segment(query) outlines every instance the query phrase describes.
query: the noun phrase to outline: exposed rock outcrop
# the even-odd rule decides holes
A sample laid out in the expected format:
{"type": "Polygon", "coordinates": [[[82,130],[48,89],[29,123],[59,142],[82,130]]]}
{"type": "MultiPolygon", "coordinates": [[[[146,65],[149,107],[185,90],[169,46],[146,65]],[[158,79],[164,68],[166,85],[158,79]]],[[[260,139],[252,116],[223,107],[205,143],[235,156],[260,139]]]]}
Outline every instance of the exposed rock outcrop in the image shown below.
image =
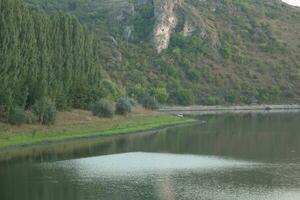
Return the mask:
{"type": "Polygon", "coordinates": [[[178,22],[177,14],[176,13],[177,7],[181,4],[183,0],[154,0],[154,13],[156,20],[153,33],[153,41],[156,48],[159,53],[164,49],[168,47],[171,35],[174,29],[175,29],[178,22]]]}
{"type": "Polygon", "coordinates": [[[185,20],[183,30],[183,35],[187,37],[187,36],[191,36],[197,29],[197,28],[190,18],[187,17],[185,20]]]}
{"type": "MultiPolygon", "coordinates": [[[[208,40],[212,47],[218,47],[219,43],[218,35],[213,21],[210,20],[203,16],[200,10],[195,8],[189,1],[185,0],[138,0],[134,1],[122,0],[117,0],[116,6],[108,1],[102,4],[108,7],[112,7],[109,15],[115,20],[110,21],[113,23],[117,22],[121,29],[124,38],[128,41],[133,39],[135,27],[131,22],[132,17],[139,12],[139,7],[144,6],[153,6],[154,20],[155,21],[152,33],[152,42],[158,53],[159,53],[163,50],[168,48],[172,34],[176,31],[174,30],[181,32],[184,36],[188,37],[196,34],[203,39],[208,40]]],[[[219,0],[212,1],[214,2],[209,2],[214,9],[220,5],[219,0]]],[[[205,0],[204,3],[208,3],[205,0]]]]}
{"type": "Polygon", "coordinates": [[[182,4],[181,8],[186,18],[185,27],[184,29],[187,28],[187,30],[183,30],[183,33],[188,36],[189,35],[193,32],[197,32],[202,39],[207,40],[208,40],[211,45],[213,48],[217,48],[220,44],[219,38],[216,26],[215,26],[214,22],[201,15],[202,13],[194,7],[191,5],[187,3],[182,3],[182,4]]]}
{"type": "Polygon", "coordinates": [[[219,45],[219,41],[217,32],[213,22],[206,19],[202,17],[200,11],[199,11],[187,2],[183,0],[153,0],[155,19],[156,20],[153,32],[153,42],[155,47],[159,53],[168,47],[172,34],[175,30],[178,23],[179,16],[184,17],[184,21],[183,28],[181,31],[184,36],[190,36],[196,32],[202,38],[210,41],[212,47],[217,48],[219,45]]]}

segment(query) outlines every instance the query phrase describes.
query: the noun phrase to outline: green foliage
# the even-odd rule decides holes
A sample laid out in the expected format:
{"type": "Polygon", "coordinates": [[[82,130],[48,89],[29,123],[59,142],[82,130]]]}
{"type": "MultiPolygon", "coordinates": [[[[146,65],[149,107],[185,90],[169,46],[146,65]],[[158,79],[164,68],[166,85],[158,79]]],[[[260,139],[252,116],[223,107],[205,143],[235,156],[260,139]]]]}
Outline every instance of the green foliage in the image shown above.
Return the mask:
{"type": "MultiPolygon", "coordinates": [[[[240,95],[239,91],[231,89],[232,90],[227,91],[225,95],[225,101],[232,104],[235,103],[237,103],[239,101],[239,97],[240,95]]],[[[210,103],[221,103],[216,101],[217,100],[212,100],[211,98],[210,103]]]]}
{"type": "Polygon", "coordinates": [[[207,98],[205,102],[206,105],[221,105],[223,102],[220,97],[216,96],[211,96],[207,97],[207,98]]]}
{"type": "Polygon", "coordinates": [[[132,108],[132,105],[130,100],[126,98],[121,98],[117,101],[116,106],[116,114],[122,115],[126,115],[130,113],[132,108]]]}
{"type": "Polygon", "coordinates": [[[174,99],[176,104],[183,105],[188,106],[186,105],[191,105],[195,103],[195,98],[192,90],[188,89],[177,89],[172,95],[171,97],[174,99]]]}
{"type": "Polygon", "coordinates": [[[158,102],[155,97],[151,96],[148,96],[144,97],[144,98],[142,102],[142,104],[146,109],[155,110],[159,108],[158,102]]]}
{"type": "Polygon", "coordinates": [[[57,114],[55,103],[49,99],[44,98],[40,100],[39,100],[34,104],[32,109],[34,114],[37,116],[38,122],[39,122],[46,125],[54,124],[56,120],[57,114]]]}
{"type": "Polygon", "coordinates": [[[89,101],[90,87],[86,84],[83,82],[80,81],[75,83],[71,86],[70,93],[70,94],[72,102],[72,107],[75,108],[79,108],[83,109],[87,108],[90,102],[89,101]]]}
{"type": "Polygon", "coordinates": [[[278,87],[274,86],[273,87],[265,88],[261,88],[259,89],[257,94],[256,96],[257,100],[261,103],[264,103],[276,98],[280,95],[280,89],[278,87]]]}
{"type": "Polygon", "coordinates": [[[227,42],[225,42],[222,47],[220,51],[221,51],[221,55],[226,59],[231,59],[233,55],[232,46],[227,42]]]}
{"type": "Polygon", "coordinates": [[[70,99],[72,107],[75,108],[83,109],[87,109],[91,102],[95,102],[105,96],[109,96],[107,93],[107,95],[103,92],[103,88],[97,86],[90,86],[87,81],[84,81],[82,80],[75,83],[74,84],[70,89],[70,94],[68,95],[70,99]]]}
{"type": "Polygon", "coordinates": [[[132,22],[134,29],[134,35],[136,40],[143,40],[149,36],[151,34],[153,25],[154,23],[154,16],[153,5],[149,4],[145,4],[139,5],[139,3],[137,2],[135,3],[136,9],[136,13],[133,17],[132,22]]]}
{"type": "Polygon", "coordinates": [[[21,108],[17,106],[18,107],[15,107],[10,110],[8,118],[8,122],[13,125],[19,125],[27,123],[25,124],[35,124],[37,121],[37,117],[33,112],[28,110],[29,111],[23,111],[25,110],[21,108]]]}
{"type": "Polygon", "coordinates": [[[26,114],[24,110],[18,107],[14,107],[16,108],[11,109],[9,113],[8,122],[13,125],[20,125],[26,123],[26,114]]]}
{"type": "Polygon", "coordinates": [[[100,90],[101,94],[103,97],[107,97],[114,100],[117,99],[117,98],[120,94],[121,93],[118,89],[117,85],[111,81],[106,79],[105,78],[102,82],[101,80],[100,86],[101,86],[100,90]]]}
{"type": "Polygon", "coordinates": [[[206,55],[210,53],[210,49],[205,41],[203,41],[200,37],[194,36],[186,37],[181,34],[177,34],[173,36],[170,43],[170,49],[173,49],[174,47],[173,53],[177,54],[177,57],[180,53],[179,54],[178,49],[180,49],[185,52],[196,55],[197,56],[201,56],[206,55]]]}
{"type": "Polygon", "coordinates": [[[188,69],[186,72],[186,73],[188,80],[195,82],[199,81],[200,79],[200,74],[199,70],[195,69],[188,69]]]}
{"type": "Polygon", "coordinates": [[[135,99],[131,98],[127,98],[127,99],[129,102],[131,106],[136,106],[137,105],[137,101],[135,99]]]}
{"type": "Polygon", "coordinates": [[[144,87],[143,88],[141,84],[137,84],[137,85],[130,87],[128,92],[129,96],[134,97],[132,98],[136,99],[140,102],[142,102],[144,98],[147,94],[146,89],[144,87]]]}
{"type": "Polygon", "coordinates": [[[153,91],[150,91],[151,96],[154,96],[160,104],[161,103],[166,103],[169,97],[169,95],[166,88],[162,87],[158,87],[160,88],[155,88],[151,90],[153,91]]]}
{"type": "Polygon", "coordinates": [[[28,110],[26,112],[25,110],[25,115],[26,123],[29,124],[34,124],[38,122],[38,118],[37,117],[32,111],[28,110]]]}
{"type": "Polygon", "coordinates": [[[91,105],[90,108],[94,116],[109,118],[113,117],[114,113],[114,107],[112,103],[109,100],[105,99],[101,99],[91,105]]]}

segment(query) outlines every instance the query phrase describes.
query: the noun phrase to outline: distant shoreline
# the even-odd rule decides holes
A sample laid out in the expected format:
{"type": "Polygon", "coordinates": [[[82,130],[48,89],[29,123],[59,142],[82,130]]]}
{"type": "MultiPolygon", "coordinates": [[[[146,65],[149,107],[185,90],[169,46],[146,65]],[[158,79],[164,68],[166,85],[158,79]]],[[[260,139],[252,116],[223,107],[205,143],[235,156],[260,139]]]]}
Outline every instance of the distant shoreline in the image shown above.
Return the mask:
{"type": "Polygon", "coordinates": [[[204,106],[200,105],[186,106],[164,106],[159,109],[160,112],[163,112],[175,114],[181,113],[186,114],[214,114],[235,113],[270,113],[291,112],[300,112],[300,105],[298,104],[284,105],[271,105],[266,104],[262,105],[252,105],[230,106],[204,106]]]}

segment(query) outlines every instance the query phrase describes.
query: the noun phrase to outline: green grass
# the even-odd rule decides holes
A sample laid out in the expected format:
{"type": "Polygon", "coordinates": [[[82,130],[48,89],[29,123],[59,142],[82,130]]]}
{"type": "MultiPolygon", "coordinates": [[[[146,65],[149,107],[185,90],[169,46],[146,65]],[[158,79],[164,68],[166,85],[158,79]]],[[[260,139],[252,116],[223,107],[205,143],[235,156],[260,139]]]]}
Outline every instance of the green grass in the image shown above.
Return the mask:
{"type": "Polygon", "coordinates": [[[113,120],[105,121],[100,121],[96,123],[88,123],[77,126],[73,124],[68,125],[64,125],[64,130],[58,130],[63,126],[55,127],[57,126],[49,127],[39,127],[39,129],[30,128],[24,129],[24,133],[20,133],[20,129],[19,127],[16,132],[14,129],[12,133],[4,133],[0,131],[0,149],[5,147],[23,145],[28,145],[37,143],[63,141],[69,139],[75,139],[87,137],[109,135],[119,134],[123,134],[133,132],[149,130],[165,126],[194,122],[194,119],[186,118],[178,118],[170,115],[160,114],[155,114],[157,115],[132,116],[125,119],[121,118],[113,120]]]}

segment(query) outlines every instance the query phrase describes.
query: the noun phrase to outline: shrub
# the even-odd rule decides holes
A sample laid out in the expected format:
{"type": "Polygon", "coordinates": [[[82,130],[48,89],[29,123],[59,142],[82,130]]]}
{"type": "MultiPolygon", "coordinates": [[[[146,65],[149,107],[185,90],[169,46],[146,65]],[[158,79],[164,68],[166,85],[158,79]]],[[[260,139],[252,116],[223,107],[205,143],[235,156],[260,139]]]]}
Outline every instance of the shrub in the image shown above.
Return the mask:
{"type": "Polygon", "coordinates": [[[158,109],[159,105],[158,107],[158,102],[155,97],[151,96],[148,96],[144,98],[142,102],[143,106],[147,109],[154,110],[158,109]]]}
{"type": "Polygon", "coordinates": [[[102,97],[106,97],[110,99],[115,99],[119,96],[121,92],[116,84],[110,80],[105,79],[105,80],[102,81],[100,85],[101,90],[100,92],[102,97]]]}
{"type": "Polygon", "coordinates": [[[132,104],[130,103],[129,99],[124,98],[120,98],[117,103],[116,106],[116,114],[125,115],[129,114],[131,111],[132,104]]]}
{"type": "Polygon", "coordinates": [[[180,105],[185,105],[183,106],[191,105],[195,102],[195,98],[193,93],[192,90],[188,89],[178,89],[174,94],[174,98],[176,99],[176,103],[180,105]]]}
{"type": "MultiPolygon", "coordinates": [[[[84,109],[88,108],[88,98],[90,90],[90,89],[88,85],[85,81],[81,80],[74,83],[71,88],[71,96],[70,94],[72,106],[74,108],[84,109]]],[[[59,96],[62,97],[62,95],[59,96]]],[[[60,101],[57,102],[60,103],[60,101]]],[[[58,105],[60,105],[59,103],[58,105]]]]}
{"type": "Polygon", "coordinates": [[[37,116],[31,111],[25,111],[25,115],[26,119],[25,119],[27,124],[34,124],[38,122],[37,116]]]}
{"type": "Polygon", "coordinates": [[[113,117],[114,113],[114,108],[111,102],[105,99],[100,99],[100,100],[92,104],[90,108],[93,114],[94,115],[100,117],[106,117],[110,118],[113,117]]]}
{"type": "Polygon", "coordinates": [[[9,112],[8,121],[10,124],[15,125],[20,125],[25,123],[28,124],[33,124],[37,122],[37,118],[35,114],[33,112],[29,111],[25,111],[21,108],[19,107],[15,107],[17,108],[14,108],[9,112]]]}
{"type": "Polygon", "coordinates": [[[236,103],[239,99],[240,94],[239,91],[233,90],[234,89],[227,91],[224,98],[225,98],[225,101],[232,104],[232,103],[236,103]]]}
{"type": "Polygon", "coordinates": [[[155,94],[153,94],[159,103],[166,103],[167,99],[168,101],[169,95],[167,91],[165,87],[164,89],[163,87],[161,88],[155,88],[153,92],[155,94]]]}
{"type": "Polygon", "coordinates": [[[187,70],[186,74],[188,79],[195,82],[198,81],[199,81],[200,77],[200,72],[198,70],[194,69],[190,69],[188,70],[187,70]]]}
{"type": "Polygon", "coordinates": [[[211,96],[207,97],[205,104],[206,105],[218,105],[222,104],[222,99],[221,101],[220,97],[216,96],[211,96]]]}
{"type": "Polygon", "coordinates": [[[36,115],[39,122],[46,125],[53,124],[55,121],[57,116],[57,112],[55,104],[50,100],[48,99],[43,99],[36,102],[33,107],[33,111],[35,115],[36,115]]]}
{"type": "Polygon", "coordinates": [[[136,100],[132,98],[128,98],[128,100],[131,105],[132,106],[136,106],[137,105],[137,101],[136,100]]]}
{"type": "Polygon", "coordinates": [[[131,86],[128,92],[129,96],[130,96],[138,100],[138,102],[142,102],[144,97],[147,93],[145,88],[140,84],[138,84],[136,85],[132,87],[131,86]]]}
{"type": "Polygon", "coordinates": [[[26,121],[26,115],[24,110],[18,107],[14,107],[16,108],[12,108],[9,113],[8,118],[8,122],[13,125],[20,125],[25,123],[26,121]]]}

